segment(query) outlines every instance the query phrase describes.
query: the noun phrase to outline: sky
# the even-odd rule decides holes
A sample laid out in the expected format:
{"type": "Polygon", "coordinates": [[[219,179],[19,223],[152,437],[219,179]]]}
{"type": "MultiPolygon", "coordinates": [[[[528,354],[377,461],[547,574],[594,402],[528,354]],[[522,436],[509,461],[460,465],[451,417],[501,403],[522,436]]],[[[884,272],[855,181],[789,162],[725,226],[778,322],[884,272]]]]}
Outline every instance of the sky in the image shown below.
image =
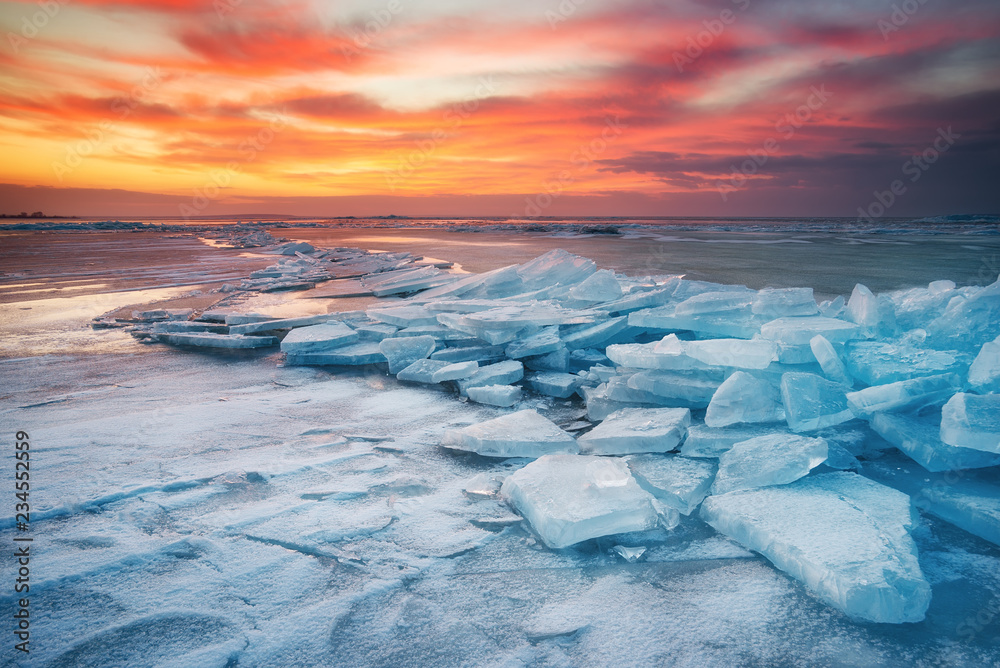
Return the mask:
{"type": "Polygon", "coordinates": [[[539,217],[552,216],[899,216],[1000,213],[1000,4],[994,0],[833,1],[829,0],[384,0],[333,2],[308,0],[35,0],[0,2],[0,213],[43,211],[50,215],[201,217],[261,213],[310,216],[382,215],[539,217]]]}

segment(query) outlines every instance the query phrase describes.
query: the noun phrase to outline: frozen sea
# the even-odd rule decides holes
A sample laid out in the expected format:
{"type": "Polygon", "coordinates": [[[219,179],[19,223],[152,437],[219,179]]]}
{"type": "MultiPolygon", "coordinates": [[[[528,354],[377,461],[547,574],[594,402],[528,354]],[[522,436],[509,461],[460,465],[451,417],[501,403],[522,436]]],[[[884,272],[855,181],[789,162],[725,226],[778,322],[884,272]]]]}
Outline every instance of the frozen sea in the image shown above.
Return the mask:
{"type": "MultiPolygon", "coordinates": [[[[23,666],[571,666],[638,665],[701,666],[1000,666],[1000,548],[924,513],[913,535],[934,597],[924,622],[899,625],[856,623],[817,599],[799,583],[691,516],[673,530],[591,540],[563,550],[546,549],[501,500],[468,498],[462,488],[477,473],[505,474],[525,463],[449,453],[438,446],[445,430],[502,415],[508,411],[465,402],[444,391],[402,384],[382,371],[282,367],[279,353],[208,354],[139,343],[119,330],[91,331],[89,319],[115,309],[154,302],[203,308],[223,296],[210,291],[275,261],[273,256],[214,247],[200,231],[0,231],[0,421],[10,453],[18,429],[31,437],[31,655],[15,652],[12,616],[5,612],[0,664],[23,666]],[[627,563],[610,549],[616,544],[648,547],[642,562],[627,563]]],[[[599,266],[635,276],[672,273],[755,288],[809,286],[822,298],[849,293],[857,281],[877,291],[922,285],[939,278],[980,285],[997,279],[1000,250],[996,224],[920,231],[919,224],[879,231],[805,224],[783,230],[746,222],[725,228],[688,225],[619,225],[619,234],[595,234],[586,220],[540,230],[481,223],[441,225],[383,222],[272,228],[273,235],[325,245],[408,251],[457,263],[463,271],[479,272],[527,260],[555,247],[594,259],[599,266]]],[[[14,459],[4,455],[0,600],[5,611],[14,611],[14,459]]],[[[362,308],[367,300],[322,300],[293,293],[263,296],[245,307],[283,316],[362,308]]],[[[581,416],[578,402],[540,397],[526,403],[561,424],[581,416]]]]}

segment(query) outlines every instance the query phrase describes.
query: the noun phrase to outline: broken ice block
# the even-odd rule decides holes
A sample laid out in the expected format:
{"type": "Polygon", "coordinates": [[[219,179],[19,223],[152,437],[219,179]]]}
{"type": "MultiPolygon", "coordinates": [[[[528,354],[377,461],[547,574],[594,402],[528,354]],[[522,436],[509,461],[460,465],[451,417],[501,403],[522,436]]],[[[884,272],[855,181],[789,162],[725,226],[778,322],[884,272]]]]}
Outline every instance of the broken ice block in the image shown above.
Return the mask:
{"type": "Polygon", "coordinates": [[[526,377],[525,384],[533,391],[540,394],[564,399],[574,395],[581,384],[581,378],[577,375],[560,372],[536,372],[526,377]]]}
{"type": "Polygon", "coordinates": [[[785,485],[801,478],[827,459],[828,449],[826,440],[789,434],[770,434],[737,443],[719,457],[719,468],[712,489],[712,494],[718,495],[730,492],[774,485],[785,485]]]}
{"type": "Polygon", "coordinates": [[[659,518],[654,506],[654,497],[639,487],[625,462],[621,459],[578,455],[552,455],[542,457],[507,477],[501,488],[501,496],[520,514],[524,517],[546,545],[552,548],[563,548],[591,538],[629,532],[651,530],[659,524],[659,518]]]}
{"type": "Polygon", "coordinates": [[[831,343],[821,335],[817,335],[809,341],[811,351],[828,379],[850,386],[852,382],[840,357],[831,343]]]}
{"type": "Polygon", "coordinates": [[[392,338],[384,339],[379,344],[379,349],[388,361],[390,373],[397,373],[419,359],[427,358],[434,351],[436,344],[435,339],[430,336],[418,336],[420,337],[392,338]]]}
{"type": "Polygon", "coordinates": [[[613,455],[640,453],[663,453],[675,449],[684,438],[691,421],[690,409],[684,408],[625,408],[611,414],[592,430],[578,438],[581,452],[588,454],[613,455]]]}
{"type": "Polygon", "coordinates": [[[863,333],[868,337],[879,336],[890,336],[894,333],[896,326],[895,310],[891,299],[886,296],[876,296],[865,286],[859,283],[855,287],[847,304],[846,317],[861,327],[863,333]]]}
{"type": "Polygon", "coordinates": [[[237,334],[193,333],[179,333],[163,333],[155,335],[158,341],[175,345],[229,349],[245,349],[267,347],[277,345],[278,338],[270,336],[245,336],[237,334]]]}
{"type": "Polygon", "coordinates": [[[478,386],[495,385],[504,385],[514,383],[522,379],[524,374],[523,366],[520,362],[513,360],[505,360],[505,361],[490,365],[480,367],[475,373],[463,379],[457,380],[461,394],[465,394],[469,388],[478,386]]]}
{"type": "Polygon", "coordinates": [[[997,324],[1000,320],[1000,279],[985,288],[974,289],[965,296],[956,296],[950,300],[946,309],[939,317],[926,326],[930,341],[936,349],[955,349],[973,352],[978,351],[983,344],[996,338],[998,331],[997,324]]]}
{"type": "Polygon", "coordinates": [[[705,364],[713,366],[723,366],[746,369],[763,369],[767,367],[776,359],[777,347],[773,341],[764,340],[718,339],[683,342],[683,353],[705,364]]]}
{"type": "Polygon", "coordinates": [[[357,332],[361,340],[368,341],[379,341],[394,336],[398,329],[396,326],[383,323],[377,323],[373,324],[363,324],[358,326],[355,331],[357,332]]]}
{"type": "Polygon", "coordinates": [[[736,443],[760,436],[777,433],[787,433],[780,425],[736,425],[720,428],[713,428],[703,424],[696,424],[689,427],[687,436],[680,450],[681,454],[687,457],[712,458],[716,459],[729,450],[736,443]]]}
{"type": "Polygon", "coordinates": [[[761,335],[766,339],[790,345],[805,345],[810,343],[811,339],[817,335],[822,335],[832,343],[843,343],[861,336],[859,325],[841,320],[819,316],[808,317],[784,317],[773,320],[762,325],[760,329],[761,335]]]}
{"type": "Polygon", "coordinates": [[[287,353],[297,353],[322,352],[358,341],[359,335],[353,329],[341,322],[330,322],[293,329],[281,342],[281,351],[287,353]]]}
{"type": "Polygon", "coordinates": [[[431,356],[431,359],[453,362],[461,362],[472,361],[483,362],[502,359],[504,355],[504,346],[465,346],[461,347],[447,348],[435,351],[431,356]]]}
{"type": "Polygon", "coordinates": [[[940,417],[936,414],[930,419],[906,415],[883,413],[877,413],[869,420],[873,430],[905,454],[929,471],[936,472],[1000,466],[1000,455],[973,449],[953,446],[943,442],[940,437],[940,417]]]}
{"type": "Polygon", "coordinates": [[[952,372],[963,373],[969,360],[957,351],[932,350],[917,347],[908,341],[857,341],[848,344],[845,348],[845,361],[848,372],[855,378],[869,385],[881,385],[907,379],[952,372]]]}
{"type": "Polygon", "coordinates": [[[640,487],[651,493],[662,502],[684,515],[690,515],[707,495],[714,479],[717,467],[715,463],[673,455],[643,454],[628,457],[626,461],[640,487]]]}
{"type": "Polygon", "coordinates": [[[880,481],[910,495],[915,507],[932,514],[970,533],[1000,546],[1000,488],[994,471],[963,471],[960,476],[954,472],[929,474],[919,470],[910,470],[892,460],[880,460],[866,464],[866,472],[880,481]]]}
{"type": "Polygon", "coordinates": [[[487,385],[468,388],[466,392],[468,398],[474,402],[501,407],[510,407],[520,401],[522,396],[522,391],[520,387],[509,385],[487,385]]]}
{"type": "Polygon", "coordinates": [[[550,326],[544,328],[536,334],[520,339],[515,340],[508,345],[505,352],[510,359],[517,359],[530,356],[548,354],[565,346],[560,338],[558,326],[550,326]]]}
{"type": "Polygon", "coordinates": [[[674,331],[689,330],[703,337],[721,337],[751,339],[760,331],[760,318],[751,313],[748,304],[745,308],[713,313],[702,313],[680,314],[676,313],[677,304],[667,304],[662,306],[629,313],[629,326],[651,330],[674,331]]]}
{"type": "MultiPolygon", "coordinates": [[[[330,314],[317,315],[292,318],[249,322],[245,324],[231,325],[230,330],[230,334],[252,334],[263,332],[297,328],[324,323],[334,319],[336,315],[330,314]]],[[[229,324],[229,317],[227,317],[227,324],[229,324]]]]}
{"type": "Polygon", "coordinates": [[[568,372],[570,368],[570,352],[564,347],[556,351],[541,356],[525,358],[524,363],[527,367],[536,370],[546,370],[564,372],[568,372]]]}
{"type": "Polygon", "coordinates": [[[744,290],[742,291],[714,291],[695,295],[683,301],[677,305],[674,312],[678,316],[685,316],[741,310],[747,310],[750,306],[755,293],[744,290]]]}
{"type": "Polygon", "coordinates": [[[286,365],[339,365],[356,366],[381,363],[385,361],[385,357],[380,350],[379,343],[375,342],[365,341],[351,344],[322,353],[290,353],[286,355],[286,365]]]}
{"type": "Polygon", "coordinates": [[[608,270],[599,270],[589,276],[570,290],[570,296],[576,299],[597,302],[606,302],[618,299],[622,296],[622,290],[620,285],[612,272],[608,270]]]}
{"type": "Polygon", "coordinates": [[[631,376],[627,382],[628,387],[646,392],[656,397],[659,404],[693,408],[702,408],[708,406],[715,392],[722,382],[721,376],[713,372],[703,374],[693,373],[689,374],[661,371],[644,371],[631,376]]]}
{"type": "Polygon", "coordinates": [[[588,419],[595,421],[600,421],[605,419],[611,414],[623,408],[641,406],[654,408],[655,404],[639,401],[622,401],[609,396],[608,386],[605,382],[595,387],[585,387],[581,388],[587,408],[588,419]]]}
{"type": "Polygon", "coordinates": [[[970,367],[968,377],[970,385],[981,393],[1000,393],[1000,335],[992,341],[985,343],[970,367]]]}
{"type": "Polygon", "coordinates": [[[569,285],[578,283],[597,271],[596,265],[592,260],[571,254],[561,249],[555,249],[519,266],[516,271],[528,290],[554,285],[569,285]]]}
{"type": "Polygon", "coordinates": [[[843,386],[814,374],[797,372],[790,372],[782,375],[781,386],[781,395],[785,410],[787,424],[795,432],[809,431],[835,425],[855,418],[848,406],[843,386]]]}
{"type": "Polygon", "coordinates": [[[446,432],[441,445],[448,448],[474,452],[484,456],[508,458],[513,457],[537,458],[547,454],[579,452],[579,447],[573,437],[546,418],[531,409],[516,412],[463,428],[446,432]]]}
{"type": "Polygon", "coordinates": [[[615,344],[607,346],[606,355],[610,360],[621,366],[638,369],[683,370],[694,369],[707,369],[707,365],[685,354],[682,345],[675,335],[671,334],[659,342],[643,344],[615,344]]]}
{"type": "Polygon", "coordinates": [[[402,328],[425,325],[438,325],[437,314],[421,306],[406,306],[368,309],[367,315],[375,320],[402,328]]]}
{"type": "Polygon", "coordinates": [[[879,385],[848,393],[846,397],[849,408],[857,417],[867,417],[877,412],[893,411],[943,403],[960,389],[961,379],[955,374],[941,374],[943,375],[927,376],[883,385],[879,385]]]}
{"type": "Polygon", "coordinates": [[[793,316],[809,316],[818,313],[818,308],[814,296],[812,288],[783,288],[779,289],[767,288],[759,291],[754,297],[752,303],[752,313],[770,318],[793,316]]]}
{"type": "Polygon", "coordinates": [[[447,362],[427,359],[419,359],[400,370],[397,374],[397,379],[404,381],[432,384],[436,382],[433,378],[434,373],[449,365],[447,362]]]}
{"type": "Polygon", "coordinates": [[[441,367],[432,373],[432,383],[440,383],[446,381],[466,378],[472,375],[478,370],[479,366],[477,361],[450,362],[443,360],[439,360],[445,362],[445,366],[441,367]]]}
{"type": "Polygon", "coordinates": [[[710,427],[722,427],[738,423],[752,423],[771,422],[785,419],[778,389],[769,382],[755,377],[743,371],[736,371],[719,386],[712,398],[705,416],[705,424],[710,427]]]}
{"type": "Polygon", "coordinates": [[[980,395],[964,393],[956,393],[943,407],[940,434],[941,440],[951,445],[1000,454],[1000,394],[980,395]]]}
{"type": "Polygon", "coordinates": [[[914,521],[909,496],[853,473],[839,472],[812,476],[791,484],[708,497],[702,504],[700,516],[717,530],[750,549],[760,552],[778,568],[799,580],[823,600],[855,619],[884,623],[918,622],[923,619],[931,599],[931,589],[920,570],[916,547],[908,532],[914,521]]]}
{"type": "Polygon", "coordinates": [[[562,340],[566,347],[571,350],[603,346],[613,340],[628,329],[628,319],[624,315],[594,325],[584,326],[580,329],[565,335],[562,340]]]}

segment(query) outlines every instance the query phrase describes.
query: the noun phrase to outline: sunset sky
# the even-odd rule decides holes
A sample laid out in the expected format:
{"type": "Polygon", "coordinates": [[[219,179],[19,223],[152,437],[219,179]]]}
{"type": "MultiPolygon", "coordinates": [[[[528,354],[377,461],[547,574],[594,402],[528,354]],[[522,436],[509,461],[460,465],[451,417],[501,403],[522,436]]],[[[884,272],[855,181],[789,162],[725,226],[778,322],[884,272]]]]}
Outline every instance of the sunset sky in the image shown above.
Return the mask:
{"type": "Polygon", "coordinates": [[[42,210],[50,214],[97,216],[207,216],[235,214],[548,216],[575,215],[742,216],[858,215],[858,208],[879,215],[876,192],[884,193],[884,216],[1000,212],[1000,2],[935,0],[824,2],[809,0],[632,1],[592,0],[374,0],[367,2],[220,0],[45,0],[0,3],[0,213],[42,210]]]}

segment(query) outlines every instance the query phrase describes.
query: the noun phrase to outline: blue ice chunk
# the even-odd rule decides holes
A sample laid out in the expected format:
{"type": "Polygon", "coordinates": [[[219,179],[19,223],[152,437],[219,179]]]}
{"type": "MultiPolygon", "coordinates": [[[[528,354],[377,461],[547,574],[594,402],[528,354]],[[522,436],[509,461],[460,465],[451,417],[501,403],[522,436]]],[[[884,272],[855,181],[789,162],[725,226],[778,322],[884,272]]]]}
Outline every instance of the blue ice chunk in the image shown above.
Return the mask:
{"type": "Polygon", "coordinates": [[[508,458],[513,457],[526,457],[533,458],[556,453],[579,453],[579,447],[573,437],[546,418],[531,409],[516,412],[463,428],[446,432],[441,445],[448,448],[474,452],[484,456],[508,458]]]}
{"type": "Polygon", "coordinates": [[[928,417],[901,414],[877,413],[869,421],[872,429],[890,443],[929,471],[936,472],[1000,466],[1000,454],[989,453],[974,449],[954,446],[943,442],[940,437],[941,422],[940,414],[936,413],[928,417]]]}
{"type": "Polygon", "coordinates": [[[675,449],[683,440],[691,421],[690,409],[684,408],[623,408],[609,415],[598,425],[578,438],[581,451],[586,454],[611,455],[642,453],[664,453],[675,449]]]}
{"type": "Polygon", "coordinates": [[[720,455],[718,472],[712,487],[712,494],[725,494],[729,492],[790,483],[803,477],[828,458],[828,443],[823,439],[806,437],[792,434],[769,434],[736,443],[731,449],[720,455]]]}
{"type": "Polygon", "coordinates": [[[940,433],[942,441],[951,445],[979,450],[992,453],[1000,453],[1000,394],[978,395],[967,393],[957,393],[943,406],[940,433]]]}
{"type": "Polygon", "coordinates": [[[627,457],[626,461],[639,485],[664,503],[684,515],[690,515],[698,506],[708,493],[716,473],[717,465],[712,462],[668,454],[641,454],[627,457]]]}
{"type": "Polygon", "coordinates": [[[782,375],[781,384],[781,395],[785,410],[787,424],[795,432],[811,431],[839,424],[853,419],[854,415],[848,407],[843,385],[833,382],[815,374],[800,372],[789,372],[782,375]]]}

